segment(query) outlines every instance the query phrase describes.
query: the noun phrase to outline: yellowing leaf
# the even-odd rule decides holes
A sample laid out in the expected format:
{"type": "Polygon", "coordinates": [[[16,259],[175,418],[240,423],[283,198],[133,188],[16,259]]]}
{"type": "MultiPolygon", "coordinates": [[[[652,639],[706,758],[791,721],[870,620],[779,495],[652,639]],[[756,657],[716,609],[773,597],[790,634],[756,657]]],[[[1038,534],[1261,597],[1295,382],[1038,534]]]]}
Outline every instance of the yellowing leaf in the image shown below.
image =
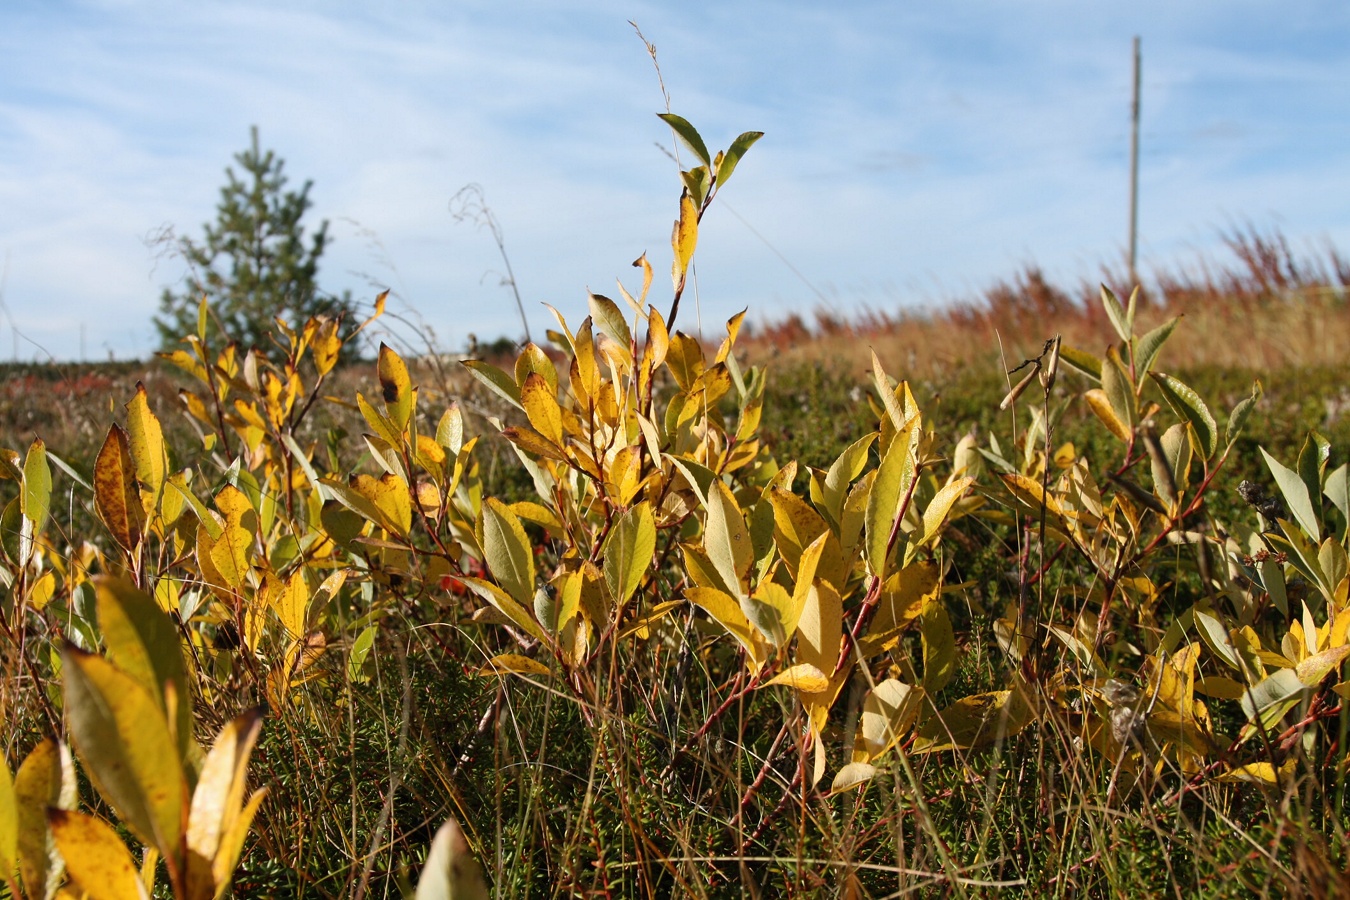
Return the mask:
{"type": "MultiPolygon", "coordinates": [[[[222,844],[241,817],[247,778],[247,762],[261,730],[262,718],[260,710],[251,709],[228,723],[222,728],[204,762],[191,802],[186,838],[189,851],[187,876],[189,897],[216,897],[223,886],[217,883],[216,866],[227,861],[222,856],[222,844]]],[[[234,860],[229,858],[226,871],[233,871],[234,860]]]]}
{"type": "Polygon", "coordinates": [[[712,588],[696,587],[685,590],[686,598],[706,612],[745,648],[752,672],[758,672],[767,656],[767,648],[757,632],[749,622],[737,601],[726,593],[712,588]]]}
{"type": "Polygon", "coordinates": [[[96,511],[120,546],[129,553],[140,544],[144,524],[144,512],[135,483],[135,464],[132,458],[127,434],[120,426],[113,424],[96,458],[93,476],[96,511]]]}
{"type": "Polygon", "coordinates": [[[56,850],[47,826],[46,813],[49,808],[73,809],[78,801],[73,761],[65,745],[48,738],[37,744],[20,766],[13,783],[13,790],[17,829],[16,846],[20,876],[35,896],[47,896],[61,882],[65,862],[56,850]]]}
{"type": "Polygon", "coordinates": [[[494,578],[513,599],[527,608],[532,605],[535,589],[536,572],[531,545],[519,519],[509,507],[495,498],[488,498],[483,504],[480,521],[481,541],[487,564],[494,578]]]}
{"type": "Polygon", "coordinates": [[[967,749],[988,744],[1017,733],[1031,720],[1030,711],[1013,690],[1000,690],[962,698],[929,719],[920,726],[912,752],[917,753],[937,752],[950,749],[967,749]]]}
{"type": "MultiPolygon", "coordinates": [[[[548,644],[549,639],[545,631],[528,611],[528,607],[517,602],[507,592],[497,585],[487,580],[471,577],[462,577],[461,582],[476,594],[491,603],[506,620],[537,640],[548,644]]],[[[533,604],[532,596],[529,604],[533,604]]]]}
{"type": "Polygon", "coordinates": [[[877,684],[864,701],[858,737],[855,741],[855,760],[860,751],[864,756],[863,762],[876,759],[901,740],[912,726],[920,711],[924,690],[910,686],[892,678],[877,684]]]}
{"type": "Polygon", "coordinates": [[[306,632],[305,626],[309,596],[309,591],[304,575],[304,570],[301,568],[294,571],[285,583],[278,583],[276,589],[268,595],[268,601],[283,626],[294,640],[303,637],[306,632]]]}
{"type": "Polygon", "coordinates": [[[562,413],[555,394],[555,389],[550,387],[544,377],[537,373],[530,373],[521,386],[521,402],[531,426],[545,438],[556,445],[561,445],[563,441],[562,413]]]}
{"type": "Polygon", "coordinates": [[[935,695],[949,682],[956,669],[956,653],[955,640],[950,620],[944,607],[939,603],[933,603],[921,615],[921,627],[924,665],[923,689],[931,695],[935,695]]]}
{"type": "Polygon", "coordinates": [[[171,695],[179,757],[186,758],[192,741],[191,696],[181,653],[178,630],[171,619],[161,610],[157,601],[124,579],[101,575],[94,578],[97,616],[109,658],[120,670],[133,678],[157,699],[161,709],[169,712],[171,695]]]}
{"type": "Polygon", "coordinates": [[[497,675],[505,673],[545,676],[550,674],[548,667],[536,660],[522,655],[506,653],[495,656],[477,670],[476,674],[483,676],[497,675]]]}
{"type": "Polygon", "coordinates": [[[62,650],[65,705],[72,739],[89,775],[103,797],[142,843],[159,848],[164,855],[176,854],[181,833],[186,788],[178,752],[157,702],[140,684],[101,657],[85,653],[68,644],[62,650]]]}
{"type": "Polygon", "coordinates": [[[738,598],[743,595],[742,580],[753,562],[754,555],[749,533],[737,502],[726,485],[719,478],[711,484],[707,496],[707,514],[704,539],[704,551],[725,584],[738,598]]]}
{"type": "Polygon", "coordinates": [[[877,471],[868,500],[865,516],[865,557],[869,571],[878,578],[886,578],[887,560],[903,502],[911,489],[916,475],[917,423],[910,423],[889,443],[877,471]]]}
{"type": "Polygon", "coordinates": [[[829,684],[829,678],[816,666],[806,663],[801,663],[787,668],[771,679],[763,683],[760,687],[766,687],[774,685],[786,685],[806,693],[818,693],[827,689],[829,684]]]}
{"type": "Polygon", "coordinates": [[[398,537],[406,538],[411,530],[412,515],[411,496],[407,482],[396,474],[386,473],[378,479],[364,474],[353,475],[349,481],[349,486],[362,497],[377,514],[375,522],[398,537]]]}
{"type": "Polygon", "coordinates": [[[70,879],[93,900],[142,900],[148,896],[136,865],[125,845],[111,826],[100,819],[73,811],[50,809],[47,814],[48,823],[57,847],[66,861],[70,879]]]}
{"type": "Polygon", "coordinates": [[[674,257],[672,268],[672,277],[675,293],[680,295],[684,286],[688,268],[696,247],[698,234],[698,208],[686,189],[681,195],[679,219],[675,222],[672,234],[672,246],[674,257]]]}
{"type": "Polygon", "coordinates": [[[1116,437],[1123,441],[1129,442],[1132,433],[1131,428],[1122,421],[1115,411],[1105,392],[1101,389],[1092,389],[1084,393],[1083,397],[1091,410],[1116,437]]]}
{"type": "Polygon", "coordinates": [[[666,361],[667,365],[680,388],[687,392],[693,387],[705,369],[705,362],[701,345],[696,339],[679,331],[670,340],[666,361]]]}
{"type": "Polygon", "coordinates": [[[533,342],[529,342],[522,349],[516,361],[514,372],[516,384],[523,389],[526,379],[532,374],[536,374],[543,378],[551,393],[556,397],[559,383],[557,368],[544,350],[533,342]]]}
{"type": "Polygon", "coordinates": [[[842,767],[835,777],[831,785],[831,791],[836,793],[853,788],[865,783],[875,776],[877,771],[875,767],[865,762],[853,762],[842,767]]]}
{"type": "Polygon", "coordinates": [[[406,364],[398,354],[382,342],[379,349],[377,371],[386,412],[399,432],[406,430],[414,409],[414,394],[406,364]]]}
{"type": "MultiPolygon", "coordinates": [[[[45,445],[41,439],[35,439],[31,445],[25,459],[23,489],[21,496],[21,512],[31,522],[32,535],[35,540],[45,524],[49,513],[52,484],[52,475],[47,460],[45,445]]],[[[23,554],[26,561],[30,554],[23,554]]]]}
{"type": "Polygon", "coordinates": [[[972,477],[964,477],[946,485],[936,494],[923,513],[923,535],[916,545],[921,548],[935,541],[952,508],[974,481],[972,477]]]}
{"type": "Polygon", "coordinates": [[[434,838],[418,883],[414,900],[489,900],[490,895],[480,865],[473,855],[463,832],[454,820],[450,818],[437,832],[434,838]]]}
{"type": "Polygon", "coordinates": [[[641,583],[651,566],[656,542],[656,532],[650,504],[644,501],[623,513],[614,524],[605,542],[604,575],[616,608],[621,608],[641,583]]]}

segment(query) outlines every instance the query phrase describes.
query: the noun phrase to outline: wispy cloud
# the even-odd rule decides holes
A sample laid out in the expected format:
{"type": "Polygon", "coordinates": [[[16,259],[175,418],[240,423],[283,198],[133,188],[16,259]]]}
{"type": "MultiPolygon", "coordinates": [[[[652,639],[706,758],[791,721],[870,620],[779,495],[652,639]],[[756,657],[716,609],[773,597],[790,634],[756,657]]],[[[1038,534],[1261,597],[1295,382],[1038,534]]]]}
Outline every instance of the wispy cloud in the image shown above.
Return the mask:
{"type": "MultiPolygon", "coordinates": [[[[668,146],[652,64],[626,21],[635,17],[657,48],[675,106],[721,146],[745,128],[767,131],[723,198],[839,307],[922,301],[975,288],[1033,258],[1062,277],[1088,276],[1125,245],[1130,36],[1145,36],[1143,247],[1155,263],[1191,258],[1234,219],[1277,220],[1292,234],[1350,242],[1350,213],[1343,208],[1350,150],[1341,109],[1350,57],[1340,40],[1350,15],[1332,3],[1139,3],[1122,12],[1066,2],[976,3],[940,7],[887,3],[641,3],[400,4],[219,2],[175,4],[127,2],[20,3],[6,11],[0,47],[13,73],[0,88],[0,250],[10,258],[5,301],[22,329],[60,359],[77,356],[80,324],[87,326],[89,352],[147,353],[159,290],[182,277],[182,263],[155,257],[143,239],[165,224],[192,236],[212,217],[224,169],[256,123],[295,181],[313,179],[314,221],[327,217],[338,240],[325,258],[324,286],[370,297],[372,279],[393,285],[447,344],[519,330],[513,303],[491,272],[499,263],[487,235],[451,220],[447,201],[466,182],[480,183],[501,224],[534,323],[546,325],[538,301],[578,310],[586,287],[605,291],[642,250],[663,259],[679,183],[655,142],[668,146]]],[[[812,308],[817,296],[734,216],[714,209],[706,221],[698,266],[704,321],[713,323],[748,305],[757,318],[812,308]]]]}

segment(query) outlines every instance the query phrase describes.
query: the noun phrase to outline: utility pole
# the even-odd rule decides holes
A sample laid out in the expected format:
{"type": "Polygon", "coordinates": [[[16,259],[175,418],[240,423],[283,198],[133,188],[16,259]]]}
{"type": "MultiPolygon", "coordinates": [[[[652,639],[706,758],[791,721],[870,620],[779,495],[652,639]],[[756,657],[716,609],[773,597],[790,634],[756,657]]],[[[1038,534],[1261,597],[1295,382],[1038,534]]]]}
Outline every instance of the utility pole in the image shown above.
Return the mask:
{"type": "Polygon", "coordinates": [[[1133,40],[1133,89],[1130,167],[1129,258],[1129,273],[1132,289],[1138,285],[1137,264],[1138,200],[1139,144],[1141,78],[1141,39],[1136,35],[1133,40]]]}

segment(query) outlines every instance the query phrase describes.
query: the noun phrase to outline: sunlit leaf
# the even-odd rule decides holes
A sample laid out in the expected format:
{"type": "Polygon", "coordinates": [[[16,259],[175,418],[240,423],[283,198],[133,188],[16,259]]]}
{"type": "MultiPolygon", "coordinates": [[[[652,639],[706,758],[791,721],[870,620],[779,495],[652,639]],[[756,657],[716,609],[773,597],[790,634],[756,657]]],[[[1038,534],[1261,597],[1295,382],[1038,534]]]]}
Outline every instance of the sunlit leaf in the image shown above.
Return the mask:
{"type": "Polygon", "coordinates": [[[433,840],[414,895],[415,900],[489,900],[490,896],[482,870],[457,822],[450,818],[438,830],[433,840]]]}
{"type": "Polygon", "coordinates": [[[414,395],[407,366],[401,357],[391,348],[382,342],[379,347],[377,370],[385,410],[399,432],[405,431],[413,412],[414,395]]]}
{"type": "Polygon", "coordinates": [[[683,289],[689,265],[695,251],[698,235],[698,210],[689,194],[685,191],[680,200],[680,215],[674,224],[672,235],[672,248],[674,257],[672,265],[672,277],[675,290],[677,294],[683,289]]]}
{"type": "Polygon", "coordinates": [[[716,168],[716,175],[718,186],[724,185],[728,181],[745,152],[757,141],[763,137],[764,132],[754,131],[741,133],[731,144],[716,168]]]}
{"type": "Polygon", "coordinates": [[[65,864],[54,843],[47,826],[46,812],[52,808],[67,810],[74,809],[78,798],[74,763],[65,745],[47,738],[38,743],[25,759],[15,775],[13,785],[17,826],[16,846],[20,875],[25,886],[35,897],[48,897],[62,880],[65,864]]]}
{"type": "Polygon", "coordinates": [[[658,117],[667,123],[684,144],[688,147],[705,166],[712,166],[712,159],[703,140],[694,126],[685,119],[672,113],[658,113],[658,117]]]}
{"type": "Polygon", "coordinates": [[[144,512],[135,483],[135,464],[132,458],[127,434],[119,425],[113,424],[97,456],[94,469],[95,509],[119,545],[128,552],[134,550],[140,542],[144,525],[144,512]]]}
{"type": "Polygon", "coordinates": [[[1321,542],[1321,533],[1319,523],[1306,485],[1297,472],[1286,467],[1276,460],[1262,447],[1260,452],[1274,478],[1289,511],[1306,536],[1313,542],[1321,542]]]}
{"type": "Polygon", "coordinates": [[[99,792],[142,843],[159,848],[166,855],[176,853],[182,830],[182,814],[186,788],[178,752],[157,702],[139,683],[101,657],[87,654],[67,644],[62,651],[65,704],[74,746],[99,792]]]}
{"type": "Polygon", "coordinates": [[[1218,437],[1217,425],[1207,406],[1195,391],[1171,375],[1154,372],[1149,372],[1150,376],[1154,379],[1173,411],[1191,424],[1198,442],[1197,452],[1206,460],[1212,457],[1217,447],[1218,437]]]}
{"type": "Polygon", "coordinates": [[[786,685],[806,693],[817,693],[827,689],[829,682],[828,677],[816,666],[806,663],[801,663],[785,669],[771,679],[763,683],[760,687],[766,687],[776,685],[786,685]]]}
{"type": "Polygon", "coordinates": [[[656,532],[650,504],[642,502],[623,513],[615,522],[605,543],[604,573],[605,579],[616,606],[622,607],[641,583],[651,566],[656,544],[656,532]]]}
{"type": "Polygon", "coordinates": [[[149,897],[137,867],[128,849],[112,827],[100,819],[74,811],[50,809],[47,814],[48,823],[57,846],[65,860],[71,881],[82,889],[91,900],[139,900],[149,897]]]}

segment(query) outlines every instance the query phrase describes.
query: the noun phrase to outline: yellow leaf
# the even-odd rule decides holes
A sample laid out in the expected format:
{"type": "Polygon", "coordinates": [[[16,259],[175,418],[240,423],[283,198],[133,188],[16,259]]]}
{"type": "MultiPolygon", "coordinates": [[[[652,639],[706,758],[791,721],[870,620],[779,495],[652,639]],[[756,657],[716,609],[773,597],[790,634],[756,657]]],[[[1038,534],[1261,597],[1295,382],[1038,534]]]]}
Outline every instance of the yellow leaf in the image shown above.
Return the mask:
{"type": "Polygon", "coordinates": [[[926,753],[952,749],[967,749],[988,744],[1017,733],[1031,721],[1030,711],[1013,690],[1001,690],[965,697],[952,704],[921,725],[912,752],[926,753]]]}
{"type": "Polygon", "coordinates": [[[682,194],[680,202],[680,216],[674,225],[672,236],[672,245],[674,257],[672,268],[672,278],[675,293],[679,294],[683,289],[689,264],[695,251],[698,233],[698,208],[686,189],[682,194]]]}
{"type": "Polygon", "coordinates": [[[702,348],[698,340],[681,332],[679,332],[671,338],[667,354],[666,363],[677,383],[683,391],[690,391],[704,371],[705,365],[702,348]]]}
{"type": "Polygon", "coordinates": [[[805,663],[801,663],[787,668],[771,679],[763,683],[760,687],[767,687],[773,685],[785,685],[806,693],[818,693],[824,691],[828,687],[829,679],[820,669],[813,665],[805,663]]]}
{"type": "Polygon", "coordinates": [[[685,598],[706,612],[745,648],[752,672],[758,672],[767,657],[768,649],[763,640],[747,619],[738,602],[728,594],[713,588],[695,587],[685,590],[685,598]]]}
{"type": "Polygon", "coordinates": [[[434,838],[414,896],[414,900],[489,900],[490,896],[482,870],[458,824],[451,818],[438,830],[434,838]]]}
{"type": "Polygon", "coordinates": [[[136,865],[125,845],[111,826],[100,819],[73,811],[50,809],[47,814],[48,823],[57,846],[66,862],[70,879],[82,889],[91,900],[142,900],[148,896],[136,865]]]}
{"type": "Polygon", "coordinates": [[[525,345],[515,363],[515,378],[517,385],[523,389],[524,383],[530,374],[539,374],[549,387],[552,393],[556,396],[559,383],[557,368],[544,350],[531,341],[525,345]]]}
{"type": "Polygon", "coordinates": [[[877,771],[875,767],[865,762],[853,762],[842,767],[836,775],[831,785],[831,791],[837,793],[853,788],[865,783],[875,776],[877,771]]]}
{"type": "Polygon", "coordinates": [[[546,676],[550,674],[548,667],[536,660],[522,655],[506,653],[495,656],[477,670],[476,674],[483,676],[499,675],[505,673],[546,676]]]}
{"type": "Polygon", "coordinates": [[[406,539],[411,529],[411,494],[406,481],[396,474],[386,473],[378,479],[364,474],[353,475],[349,480],[349,486],[367,502],[378,514],[377,523],[396,536],[406,539]]]}
{"type": "Polygon", "coordinates": [[[340,320],[334,317],[320,316],[317,320],[317,327],[311,340],[311,346],[315,367],[320,378],[325,377],[334,367],[340,354],[342,343],[339,333],[340,320]]]}
{"type": "Polygon", "coordinates": [[[834,674],[840,654],[842,634],[842,603],[839,593],[828,583],[817,580],[810,588],[797,627],[798,638],[795,662],[809,664],[830,676],[834,674]]]}
{"type": "Polygon", "coordinates": [[[555,388],[551,388],[543,376],[532,371],[527,376],[521,386],[521,402],[530,423],[536,431],[554,444],[561,445],[563,441],[562,414],[556,397],[555,388]]]}
{"type": "Polygon", "coordinates": [[[19,872],[24,884],[37,897],[48,895],[62,879],[65,864],[50,839],[45,813],[50,808],[73,809],[78,801],[73,761],[67,748],[51,739],[46,739],[35,746],[18,769],[13,784],[17,831],[16,844],[19,872]]]}
{"type": "Polygon", "coordinates": [[[738,597],[743,595],[742,580],[753,563],[753,551],[749,533],[739,506],[727,486],[719,479],[711,483],[707,496],[707,511],[704,540],[704,551],[728,588],[738,597]]]}
{"type": "Polygon", "coordinates": [[[297,569],[284,584],[278,584],[277,589],[268,596],[269,603],[283,625],[292,638],[299,639],[305,634],[305,625],[309,595],[303,569],[297,569]]]}
{"type": "Polygon", "coordinates": [[[858,761],[866,762],[878,758],[903,738],[918,716],[925,693],[922,688],[916,688],[892,678],[877,684],[864,701],[857,739],[855,739],[855,759],[862,753],[864,758],[858,761]]]}
{"type": "Polygon", "coordinates": [[[1248,783],[1276,785],[1280,782],[1281,777],[1286,781],[1293,776],[1297,758],[1291,756],[1278,771],[1270,762],[1255,762],[1231,769],[1218,776],[1215,780],[1219,782],[1238,783],[1248,783]]]}
{"type": "Polygon", "coordinates": [[[410,382],[407,366],[398,354],[382,342],[379,349],[377,371],[386,412],[400,434],[406,430],[413,412],[415,394],[410,382]]]}
{"type": "Polygon", "coordinates": [[[1089,407],[1092,411],[1114,435],[1123,441],[1129,442],[1132,433],[1130,428],[1117,416],[1105,392],[1101,389],[1093,389],[1086,392],[1083,396],[1089,407]]]}
{"type": "Polygon", "coordinates": [[[154,846],[167,855],[178,853],[186,786],[179,754],[157,700],[137,682],[101,657],[82,652],[68,644],[62,650],[65,707],[72,739],[91,780],[121,819],[143,844],[154,846]]]}

